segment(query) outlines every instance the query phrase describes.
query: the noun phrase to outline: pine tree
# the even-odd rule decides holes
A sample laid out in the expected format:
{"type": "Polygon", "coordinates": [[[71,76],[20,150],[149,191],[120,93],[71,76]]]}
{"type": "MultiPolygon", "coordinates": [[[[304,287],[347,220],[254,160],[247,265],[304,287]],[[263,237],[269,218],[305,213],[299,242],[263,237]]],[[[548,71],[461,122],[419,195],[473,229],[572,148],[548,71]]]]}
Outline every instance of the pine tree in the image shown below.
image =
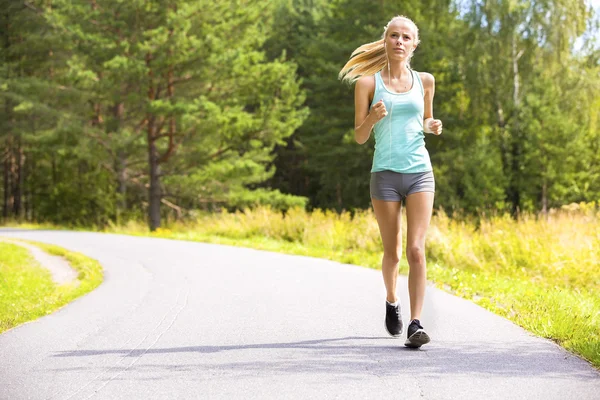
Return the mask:
{"type": "Polygon", "coordinates": [[[122,198],[126,195],[125,186],[132,183],[148,188],[148,219],[152,230],[160,226],[162,202],[177,210],[182,209],[175,201],[191,207],[203,202],[227,202],[228,196],[269,177],[266,167],[271,160],[270,151],[301,123],[304,112],[298,108],[302,100],[292,63],[276,60],[268,62],[260,49],[268,34],[266,27],[272,11],[269,5],[240,0],[216,1],[133,1],[101,0],[90,3],[56,0],[48,18],[55,28],[68,33],[71,42],[76,44],[69,61],[71,84],[84,91],[89,104],[90,125],[82,128],[86,135],[102,145],[115,175],[122,198]]]}

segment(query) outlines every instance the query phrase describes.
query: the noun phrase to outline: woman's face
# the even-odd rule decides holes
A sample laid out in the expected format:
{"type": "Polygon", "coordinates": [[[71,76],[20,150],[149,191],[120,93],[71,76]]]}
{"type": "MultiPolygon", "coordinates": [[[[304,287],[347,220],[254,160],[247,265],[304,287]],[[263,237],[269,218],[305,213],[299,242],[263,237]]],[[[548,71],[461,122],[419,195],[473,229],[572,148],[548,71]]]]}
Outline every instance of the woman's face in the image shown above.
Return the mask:
{"type": "Polygon", "coordinates": [[[409,59],[417,44],[417,39],[414,26],[411,22],[401,19],[399,19],[392,22],[388,27],[385,40],[386,52],[390,60],[394,59],[396,60],[409,59]]]}

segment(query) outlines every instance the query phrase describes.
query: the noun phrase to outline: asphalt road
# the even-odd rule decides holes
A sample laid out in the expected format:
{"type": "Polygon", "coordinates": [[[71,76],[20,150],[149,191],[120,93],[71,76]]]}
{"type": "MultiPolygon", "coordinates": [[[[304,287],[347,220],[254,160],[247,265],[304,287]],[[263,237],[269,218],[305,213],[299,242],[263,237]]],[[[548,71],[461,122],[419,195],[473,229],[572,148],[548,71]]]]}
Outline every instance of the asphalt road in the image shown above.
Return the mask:
{"type": "MultiPolygon", "coordinates": [[[[405,349],[401,340],[388,337],[383,326],[385,293],[379,271],[323,260],[208,244],[92,233],[0,229],[0,236],[30,239],[53,244],[97,258],[105,269],[105,282],[94,291],[53,314],[0,334],[0,399],[414,399],[600,399],[600,373],[585,362],[547,340],[536,338],[509,322],[474,304],[429,287],[422,321],[433,341],[419,350],[405,349]]],[[[406,280],[400,278],[401,300],[408,311],[406,280]]]]}

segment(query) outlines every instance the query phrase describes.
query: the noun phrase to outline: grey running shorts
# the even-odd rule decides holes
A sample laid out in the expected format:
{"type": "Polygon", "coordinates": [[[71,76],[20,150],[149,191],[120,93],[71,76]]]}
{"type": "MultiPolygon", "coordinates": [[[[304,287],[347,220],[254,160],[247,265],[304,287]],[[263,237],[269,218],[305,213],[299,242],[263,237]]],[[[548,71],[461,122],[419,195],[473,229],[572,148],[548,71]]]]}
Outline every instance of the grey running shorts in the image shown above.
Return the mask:
{"type": "Polygon", "coordinates": [[[387,201],[401,201],[410,194],[420,192],[435,192],[435,183],[433,171],[418,173],[401,173],[385,170],[371,173],[370,188],[370,192],[371,198],[387,201]]]}

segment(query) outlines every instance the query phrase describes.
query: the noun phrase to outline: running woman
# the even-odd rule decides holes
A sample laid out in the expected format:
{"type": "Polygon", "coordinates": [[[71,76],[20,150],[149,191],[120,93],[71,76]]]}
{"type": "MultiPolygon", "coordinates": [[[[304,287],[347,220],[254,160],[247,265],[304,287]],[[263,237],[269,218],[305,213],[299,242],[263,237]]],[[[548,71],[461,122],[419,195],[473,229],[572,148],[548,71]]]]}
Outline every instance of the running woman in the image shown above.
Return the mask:
{"type": "Polygon", "coordinates": [[[431,340],[420,322],[426,286],[425,239],[433,208],[435,185],[433,170],[424,140],[424,133],[440,135],[442,131],[442,121],[433,118],[434,78],[430,73],[413,71],[409,63],[419,43],[418,29],[415,23],[407,17],[397,15],[385,26],[382,40],[360,46],[352,54],[350,59],[340,72],[340,79],[351,83],[355,82],[355,140],[360,144],[365,143],[373,130],[375,139],[375,151],[371,170],[370,195],[383,243],[382,274],[387,293],[385,327],[391,336],[399,338],[404,331],[399,301],[396,292],[399,259],[402,253],[401,213],[403,200],[406,206],[407,234],[406,254],[409,265],[408,284],[411,316],[405,343],[406,347],[419,348],[431,340]]]}

